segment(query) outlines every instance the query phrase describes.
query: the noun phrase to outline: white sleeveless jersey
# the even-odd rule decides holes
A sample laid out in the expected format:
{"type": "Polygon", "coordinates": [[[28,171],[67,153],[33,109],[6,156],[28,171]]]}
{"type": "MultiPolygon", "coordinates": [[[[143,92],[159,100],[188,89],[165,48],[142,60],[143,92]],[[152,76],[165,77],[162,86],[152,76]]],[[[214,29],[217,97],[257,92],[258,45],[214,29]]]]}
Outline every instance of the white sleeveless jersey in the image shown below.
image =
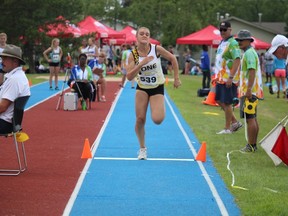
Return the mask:
{"type": "Polygon", "coordinates": [[[88,50],[88,46],[86,47],[81,47],[81,53],[87,54],[89,51],[88,50]]]}
{"type": "Polygon", "coordinates": [[[61,58],[60,60],[60,49],[62,49],[58,46],[56,49],[52,48],[52,51],[50,55],[51,55],[51,58],[53,63],[57,63],[60,62],[61,58]]]}
{"type": "MultiPolygon", "coordinates": [[[[158,87],[160,85],[165,83],[165,80],[161,64],[160,56],[157,56],[156,49],[156,45],[152,44],[150,44],[150,50],[147,56],[153,56],[154,58],[153,60],[141,67],[140,71],[137,76],[137,82],[139,86],[140,87],[146,89],[150,89],[158,87]]],[[[139,62],[140,62],[146,57],[143,57],[139,56],[139,62]]]]}
{"type": "Polygon", "coordinates": [[[89,55],[87,54],[92,54],[95,55],[96,53],[95,48],[96,50],[96,48],[95,44],[94,46],[88,46],[88,48],[86,54],[87,55],[88,55],[88,59],[87,57],[88,61],[93,59],[96,57],[89,55]]]}

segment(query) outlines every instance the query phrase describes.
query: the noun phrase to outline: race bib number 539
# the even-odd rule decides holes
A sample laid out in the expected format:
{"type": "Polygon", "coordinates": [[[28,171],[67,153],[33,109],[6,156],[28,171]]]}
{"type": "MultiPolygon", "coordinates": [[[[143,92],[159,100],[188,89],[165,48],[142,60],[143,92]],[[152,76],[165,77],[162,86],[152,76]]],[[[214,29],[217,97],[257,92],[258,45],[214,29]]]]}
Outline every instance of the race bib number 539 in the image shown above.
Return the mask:
{"type": "Polygon", "coordinates": [[[157,77],[154,75],[150,76],[140,76],[140,80],[141,84],[146,85],[148,85],[153,86],[157,84],[157,77]]]}

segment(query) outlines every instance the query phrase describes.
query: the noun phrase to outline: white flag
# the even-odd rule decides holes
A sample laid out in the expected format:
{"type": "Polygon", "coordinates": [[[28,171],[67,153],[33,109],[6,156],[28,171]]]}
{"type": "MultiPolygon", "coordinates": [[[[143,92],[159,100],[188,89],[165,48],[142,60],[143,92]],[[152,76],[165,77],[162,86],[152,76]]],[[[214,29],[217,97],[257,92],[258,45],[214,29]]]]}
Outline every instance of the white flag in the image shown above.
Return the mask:
{"type": "Polygon", "coordinates": [[[277,123],[279,124],[277,125],[259,142],[261,146],[266,152],[270,158],[271,158],[275,165],[276,166],[277,166],[283,161],[271,151],[281,131],[283,127],[281,123],[277,123]]]}

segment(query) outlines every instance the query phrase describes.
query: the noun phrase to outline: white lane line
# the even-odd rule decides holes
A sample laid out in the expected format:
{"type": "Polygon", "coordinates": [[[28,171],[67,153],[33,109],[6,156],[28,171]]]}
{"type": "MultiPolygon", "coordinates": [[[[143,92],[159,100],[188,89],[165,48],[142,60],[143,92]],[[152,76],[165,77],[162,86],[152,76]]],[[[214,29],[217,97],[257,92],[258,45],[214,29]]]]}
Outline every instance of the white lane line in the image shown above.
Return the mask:
{"type": "MultiPolygon", "coordinates": [[[[203,162],[198,161],[197,162],[202,173],[213,195],[216,201],[222,216],[229,216],[229,214],[216,188],[208,174],[205,168],[202,163],[203,162]]],[[[195,158],[197,154],[196,151],[191,142],[180,121],[175,112],[167,97],[168,96],[165,96],[165,100],[167,103],[177,123],[177,124],[181,131],[187,143],[191,150],[194,157],[195,158]]]]}
{"type": "MultiPolygon", "coordinates": [[[[196,160],[194,159],[183,159],[179,158],[181,159],[175,158],[147,158],[147,160],[152,161],[171,161],[188,162],[192,162],[196,160]]],[[[124,160],[122,161],[128,160],[126,161],[138,160],[138,158],[125,158],[109,157],[94,157],[95,160],[124,160]]]]}

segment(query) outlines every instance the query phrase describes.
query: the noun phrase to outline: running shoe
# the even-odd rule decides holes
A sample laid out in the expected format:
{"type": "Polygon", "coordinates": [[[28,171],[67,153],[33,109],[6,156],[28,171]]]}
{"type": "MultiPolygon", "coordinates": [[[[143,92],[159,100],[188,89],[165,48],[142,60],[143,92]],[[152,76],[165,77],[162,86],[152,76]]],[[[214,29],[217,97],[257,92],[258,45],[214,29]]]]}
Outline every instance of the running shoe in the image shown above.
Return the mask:
{"type": "Polygon", "coordinates": [[[238,122],[232,123],[230,130],[233,132],[235,132],[239,130],[243,125],[240,121],[236,121],[238,122]]]}
{"type": "Polygon", "coordinates": [[[224,134],[232,134],[232,131],[229,129],[224,129],[216,133],[217,134],[219,135],[224,134]]]}
{"type": "Polygon", "coordinates": [[[53,89],[51,85],[49,89],[52,90],[53,89]]]}
{"type": "Polygon", "coordinates": [[[246,144],[246,146],[239,151],[246,152],[256,152],[257,151],[257,147],[256,144],[252,145],[248,144],[246,144]]]}
{"type": "Polygon", "coordinates": [[[146,160],[147,158],[147,152],[146,148],[140,148],[139,152],[138,153],[138,160],[146,160]]]}
{"type": "Polygon", "coordinates": [[[105,96],[101,96],[100,101],[101,102],[106,102],[106,97],[105,96]]]}
{"type": "Polygon", "coordinates": [[[59,88],[57,87],[55,87],[55,90],[59,90],[59,88]]]}

